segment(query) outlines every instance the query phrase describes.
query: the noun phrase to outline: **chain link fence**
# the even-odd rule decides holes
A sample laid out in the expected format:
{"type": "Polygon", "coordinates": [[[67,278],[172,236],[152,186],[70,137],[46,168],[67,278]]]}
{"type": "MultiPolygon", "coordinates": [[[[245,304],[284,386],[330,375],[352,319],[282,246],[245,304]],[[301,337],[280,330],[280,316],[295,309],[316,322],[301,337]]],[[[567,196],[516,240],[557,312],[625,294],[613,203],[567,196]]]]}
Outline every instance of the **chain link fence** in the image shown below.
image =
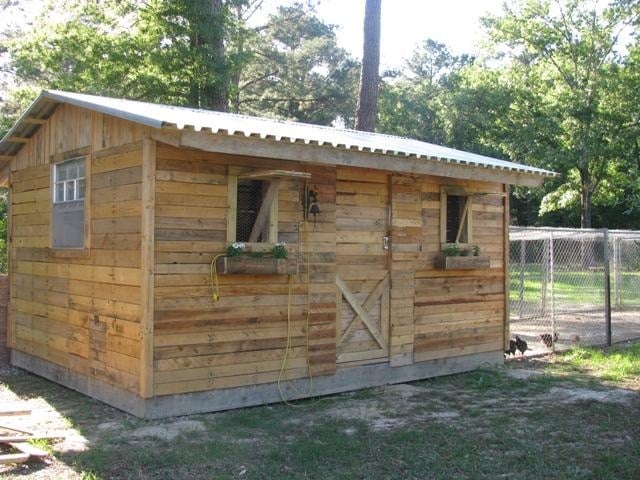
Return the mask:
{"type": "Polygon", "coordinates": [[[529,355],[565,350],[574,345],[602,345],[640,337],[640,232],[632,231],[510,227],[510,338],[519,337],[527,342],[529,355]]]}

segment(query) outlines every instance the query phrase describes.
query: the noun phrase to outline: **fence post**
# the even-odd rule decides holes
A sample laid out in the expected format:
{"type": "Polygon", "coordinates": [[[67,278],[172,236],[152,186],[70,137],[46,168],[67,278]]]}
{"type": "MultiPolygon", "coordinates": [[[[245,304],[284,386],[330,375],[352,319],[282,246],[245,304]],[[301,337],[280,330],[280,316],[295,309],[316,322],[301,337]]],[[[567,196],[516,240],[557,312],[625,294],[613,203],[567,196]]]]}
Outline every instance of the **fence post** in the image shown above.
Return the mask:
{"type": "Polygon", "coordinates": [[[607,346],[611,346],[612,341],[611,320],[611,300],[610,277],[609,238],[608,229],[604,228],[603,231],[604,262],[605,300],[605,314],[606,336],[606,342],[607,346]]]}
{"type": "Polygon", "coordinates": [[[621,305],[621,288],[622,284],[621,265],[621,252],[620,254],[621,246],[621,237],[613,237],[613,261],[614,289],[615,307],[620,309],[621,305]]]}
{"type": "Polygon", "coordinates": [[[547,307],[547,285],[548,281],[549,259],[549,239],[545,238],[543,241],[543,248],[541,270],[541,300],[540,304],[541,310],[541,314],[543,317],[546,315],[547,307]]]}
{"type": "Polygon", "coordinates": [[[555,352],[555,335],[556,331],[555,318],[555,273],[554,268],[555,264],[554,260],[554,241],[553,232],[550,232],[549,237],[549,256],[550,278],[551,300],[551,326],[552,352],[555,352]]]}
{"type": "Polygon", "coordinates": [[[523,238],[520,242],[520,274],[519,297],[519,319],[522,319],[523,315],[524,303],[524,292],[525,268],[526,258],[525,241],[523,238]]]}

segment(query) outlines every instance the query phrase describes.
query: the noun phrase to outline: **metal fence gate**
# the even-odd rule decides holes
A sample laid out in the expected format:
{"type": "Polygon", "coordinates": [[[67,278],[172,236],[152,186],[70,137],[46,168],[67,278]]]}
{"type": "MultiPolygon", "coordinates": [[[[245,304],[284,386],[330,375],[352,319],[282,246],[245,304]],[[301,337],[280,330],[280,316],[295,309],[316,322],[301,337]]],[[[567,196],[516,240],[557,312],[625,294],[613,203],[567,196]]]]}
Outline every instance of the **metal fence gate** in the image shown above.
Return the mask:
{"type": "Polygon", "coordinates": [[[640,337],[640,232],[611,230],[510,227],[510,331],[512,339],[517,335],[527,341],[529,348],[528,355],[567,349],[574,345],[602,345],[640,337]]]}

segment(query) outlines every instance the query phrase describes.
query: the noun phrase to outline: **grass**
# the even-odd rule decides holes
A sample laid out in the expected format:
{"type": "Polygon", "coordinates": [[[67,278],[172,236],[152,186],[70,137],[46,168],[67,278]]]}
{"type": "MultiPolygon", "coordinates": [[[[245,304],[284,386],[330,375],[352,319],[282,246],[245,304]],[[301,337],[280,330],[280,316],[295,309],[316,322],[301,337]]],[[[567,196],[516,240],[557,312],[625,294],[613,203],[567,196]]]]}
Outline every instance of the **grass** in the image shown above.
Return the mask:
{"type": "MultiPolygon", "coordinates": [[[[554,280],[554,293],[557,302],[580,304],[604,303],[604,275],[602,271],[566,271],[562,270],[556,272],[554,280]]],[[[523,274],[516,264],[510,270],[510,301],[519,301],[521,287],[523,294],[523,300],[528,303],[540,303],[543,287],[542,271],[539,266],[528,264],[523,274]]],[[[623,305],[630,299],[637,299],[637,290],[640,283],[640,273],[622,272],[620,276],[619,294],[623,305]]],[[[551,291],[551,286],[547,284],[547,296],[551,291]]],[[[637,304],[637,300],[634,300],[633,304],[637,304]]]]}
{"type": "Polygon", "coordinates": [[[561,360],[564,365],[579,371],[587,371],[592,375],[604,380],[621,383],[623,382],[640,383],[640,342],[633,343],[628,346],[615,346],[605,351],[593,348],[575,348],[561,356],[561,360]]]}
{"type": "Polygon", "coordinates": [[[49,476],[46,464],[38,471],[13,470],[4,473],[3,478],[152,479],[192,478],[197,479],[483,479],[505,478],[550,479],[640,479],[640,401],[638,397],[640,365],[640,343],[605,350],[575,349],[549,362],[511,362],[505,367],[419,381],[409,386],[369,390],[299,402],[295,408],[281,404],[159,421],[142,421],[29,374],[19,374],[3,379],[4,387],[19,396],[44,399],[70,420],[89,440],[89,449],[64,451],[53,444],[59,469],[49,476]],[[154,426],[164,432],[187,421],[200,428],[182,431],[174,439],[160,439],[139,433],[154,426]],[[613,400],[604,402],[588,396],[579,400],[567,400],[566,392],[611,392],[613,400]],[[104,422],[117,425],[116,429],[104,429],[104,422]],[[619,389],[637,388],[634,395],[619,389]]]}

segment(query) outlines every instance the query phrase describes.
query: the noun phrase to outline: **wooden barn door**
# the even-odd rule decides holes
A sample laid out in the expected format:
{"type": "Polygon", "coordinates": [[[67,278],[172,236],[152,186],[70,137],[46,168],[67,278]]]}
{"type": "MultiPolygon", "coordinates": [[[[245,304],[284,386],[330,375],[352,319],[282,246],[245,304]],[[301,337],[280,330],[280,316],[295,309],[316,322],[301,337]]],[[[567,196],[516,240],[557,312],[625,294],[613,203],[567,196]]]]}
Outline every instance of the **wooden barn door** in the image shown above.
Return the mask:
{"type": "Polygon", "coordinates": [[[338,301],[337,363],[343,365],[358,365],[389,361],[389,295],[390,285],[389,262],[389,175],[382,173],[344,168],[337,171],[336,210],[337,236],[337,274],[336,278],[338,301]]]}

